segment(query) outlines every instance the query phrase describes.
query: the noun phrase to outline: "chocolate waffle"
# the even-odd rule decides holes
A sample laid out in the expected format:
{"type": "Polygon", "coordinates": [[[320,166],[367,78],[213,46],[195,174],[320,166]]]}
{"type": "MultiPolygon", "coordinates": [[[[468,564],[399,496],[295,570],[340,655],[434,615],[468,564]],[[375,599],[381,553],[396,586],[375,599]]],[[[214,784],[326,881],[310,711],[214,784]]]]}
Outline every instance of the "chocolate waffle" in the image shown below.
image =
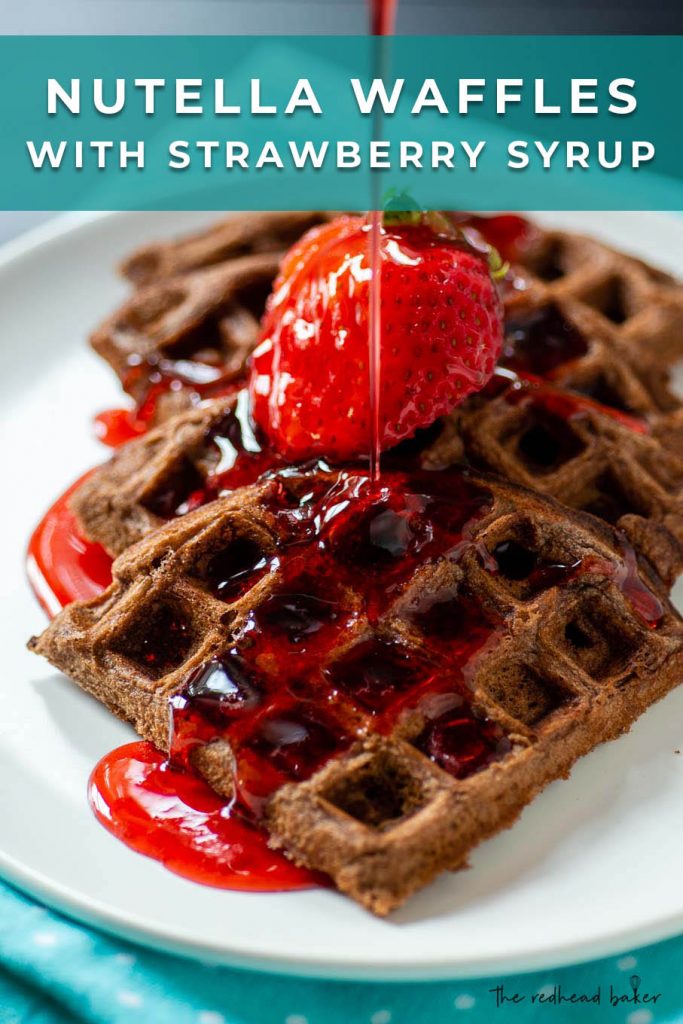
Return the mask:
{"type": "Polygon", "coordinates": [[[662,578],[671,586],[683,568],[683,449],[679,446],[665,447],[643,421],[630,419],[573,393],[537,380],[525,380],[499,370],[487,388],[452,413],[440,439],[423,456],[430,465],[444,465],[463,458],[471,465],[501,474],[506,478],[552,496],[570,508],[587,512],[623,530],[637,550],[651,561],[662,578]]]}
{"type": "MultiPolygon", "coordinates": [[[[509,479],[553,496],[572,509],[587,511],[623,529],[637,549],[649,559],[665,582],[672,583],[683,566],[683,458],[678,450],[667,449],[643,422],[631,419],[548,384],[521,380],[511,373],[499,372],[484,393],[469,400],[445,421],[441,434],[418,456],[423,465],[437,468],[463,461],[498,473],[509,479]]],[[[251,482],[274,461],[269,452],[262,452],[249,426],[246,392],[237,396],[215,400],[174,418],[122,448],[107,465],[96,471],[73,496],[72,504],[84,534],[115,555],[167,520],[238,485],[251,482]]]]}
{"type": "Polygon", "coordinates": [[[375,491],[366,476],[321,467],[281,470],[158,529],[115,561],[113,585],[98,598],[67,607],[31,646],[183,765],[193,766],[248,817],[261,823],[293,860],[329,874],[339,889],[378,914],[386,914],[444,869],[462,867],[474,845],[512,823],[523,808],[549,781],[566,775],[577,757],[627,729],[643,710],[679,682],[683,671],[683,628],[658,579],[615,530],[502,479],[459,470],[386,474],[375,491]]]}
{"type": "MultiPolygon", "coordinates": [[[[647,355],[659,366],[672,363],[683,356],[683,285],[673,277],[633,257],[609,247],[593,238],[558,230],[544,230],[535,225],[513,252],[513,266],[506,291],[506,308],[510,323],[524,325],[531,310],[544,310],[554,305],[585,338],[586,350],[574,339],[574,349],[568,352],[570,365],[555,376],[559,381],[598,398],[601,390],[619,398],[626,412],[650,412],[649,402],[637,390],[637,377],[643,373],[642,362],[647,355]],[[624,359],[636,378],[636,382],[617,375],[609,353],[624,359]],[[590,344],[594,335],[599,345],[590,344]]],[[[533,358],[533,352],[528,350],[516,356],[533,358]]],[[[566,339],[571,350],[573,339],[566,339]]]]}
{"type": "Polygon", "coordinates": [[[325,218],[324,214],[312,212],[241,214],[202,232],[176,242],[149,245],[137,251],[121,266],[125,276],[138,286],[132,297],[98,327],[91,336],[92,347],[114,368],[127,392],[141,405],[152,395],[157,419],[162,419],[185,407],[198,397],[222,392],[244,372],[245,363],[257,340],[260,319],[283,253],[310,227],[325,218]]]}
{"type": "Polygon", "coordinates": [[[683,443],[683,406],[670,389],[670,365],[683,355],[683,284],[659,270],[588,237],[558,230],[547,230],[513,215],[471,218],[453,214],[466,232],[474,231],[474,240],[482,234],[501,249],[512,265],[502,284],[506,323],[505,342],[500,364],[524,376],[537,376],[627,416],[643,418],[662,444],[679,454],[683,443]]]}
{"type": "Polygon", "coordinates": [[[123,261],[120,267],[121,274],[137,287],[253,254],[266,253],[281,254],[302,236],[304,232],[330,215],[317,212],[301,211],[263,212],[233,214],[203,230],[176,240],[152,243],[139,248],[123,261]]]}
{"type": "Polygon", "coordinates": [[[505,304],[506,316],[505,342],[500,364],[523,375],[538,376],[623,414],[646,419],[654,429],[660,429],[666,418],[679,413],[682,404],[670,389],[670,368],[656,356],[655,344],[650,336],[641,336],[641,341],[625,343],[616,332],[605,329],[602,315],[573,299],[551,297],[552,286],[508,297],[505,304]]]}
{"type": "Polygon", "coordinates": [[[221,449],[231,444],[229,437],[239,430],[238,449],[243,450],[241,421],[235,416],[239,395],[210,400],[170,418],[158,427],[119,448],[110,461],[90,475],[73,495],[71,503],[85,537],[103,545],[110,554],[116,555],[175,515],[182,513],[184,504],[220,465],[221,449]]]}

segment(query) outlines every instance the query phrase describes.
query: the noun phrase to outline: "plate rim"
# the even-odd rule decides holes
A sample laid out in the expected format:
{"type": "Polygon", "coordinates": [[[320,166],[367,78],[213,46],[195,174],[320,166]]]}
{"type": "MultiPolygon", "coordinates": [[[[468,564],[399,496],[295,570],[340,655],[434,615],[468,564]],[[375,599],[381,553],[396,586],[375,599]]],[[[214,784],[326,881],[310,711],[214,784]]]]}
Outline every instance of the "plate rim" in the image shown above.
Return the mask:
{"type": "Polygon", "coordinates": [[[169,933],[97,901],[84,899],[64,885],[51,881],[39,872],[27,869],[0,851],[0,877],[19,891],[75,922],[154,951],[180,956],[194,961],[263,973],[317,980],[365,982],[425,982],[508,977],[602,960],[676,937],[683,933],[683,911],[662,922],[620,931],[609,931],[589,941],[579,941],[495,960],[480,958],[469,963],[458,964],[448,960],[412,963],[404,960],[378,960],[368,964],[366,960],[346,960],[342,963],[331,958],[287,957],[276,954],[259,954],[236,949],[220,949],[169,933]]]}
{"type": "MultiPolygon", "coordinates": [[[[496,959],[483,957],[458,963],[448,959],[411,962],[401,958],[379,958],[368,963],[366,958],[338,960],[332,955],[298,957],[229,947],[218,948],[165,929],[101,901],[82,896],[75,890],[22,863],[0,850],[0,877],[17,889],[71,919],[116,937],[156,950],[210,963],[255,971],[306,978],[355,981],[428,981],[503,976],[559,967],[599,959],[683,934],[683,909],[659,920],[627,928],[605,929],[588,940],[573,940],[496,959]]],[[[67,240],[110,220],[124,220],[136,215],[131,211],[63,212],[0,246],[0,269],[29,258],[37,249],[67,240]]],[[[650,212],[650,216],[667,221],[676,220],[676,213],[650,212]]],[[[534,211],[547,217],[563,211],[534,211]]],[[[210,212],[193,211],[197,216],[210,217],[210,212]]],[[[603,211],[590,211],[597,216],[603,211]]],[[[139,211],[143,215],[155,211],[139,211]]]]}

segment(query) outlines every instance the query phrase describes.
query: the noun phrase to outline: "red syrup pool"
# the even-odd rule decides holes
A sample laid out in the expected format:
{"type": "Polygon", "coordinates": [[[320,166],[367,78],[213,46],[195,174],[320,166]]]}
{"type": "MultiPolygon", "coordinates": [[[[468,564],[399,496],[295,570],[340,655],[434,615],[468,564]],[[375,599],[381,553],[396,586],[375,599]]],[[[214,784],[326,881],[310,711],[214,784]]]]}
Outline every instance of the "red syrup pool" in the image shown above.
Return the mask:
{"type": "Polygon", "coordinates": [[[79,531],[76,519],[69,506],[70,497],[90,474],[86,474],[61,495],[48,511],[34,532],[29,543],[27,559],[27,572],[32,587],[42,607],[51,618],[65,606],[75,600],[88,600],[100,594],[110,583],[112,559],[101,546],[85,540],[79,531]]]}
{"type": "Polygon", "coordinates": [[[93,771],[89,783],[89,799],[96,817],[115,836],[135,851],[159,861],[168,869],[188,879],[218,888],[263,892],[305,889],[325,882],[322,877],[292,864],[282,855],[268,848],[266,835],[231,813],[227,804],[202,779],[190,773],[177,770],[149,743],[135,742],[116,749],[102,758],[93,771]]]}

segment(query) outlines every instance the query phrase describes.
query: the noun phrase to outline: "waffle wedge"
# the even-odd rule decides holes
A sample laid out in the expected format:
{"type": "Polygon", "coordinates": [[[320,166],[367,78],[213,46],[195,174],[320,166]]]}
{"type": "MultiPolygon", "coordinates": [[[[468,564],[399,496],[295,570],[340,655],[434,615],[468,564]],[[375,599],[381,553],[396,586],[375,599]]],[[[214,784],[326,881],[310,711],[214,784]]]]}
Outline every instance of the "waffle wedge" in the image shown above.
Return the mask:
{"type": "Polygon", "coordinates": [[[461,469],[385,474],[377,491],[362,474],[318,466],[280,470],[157,529],[114,562],[114,584],[97,599],[68,606],[30,645],[178,762],[200,772],[295,861],[328,873],[339,889],[379,915],[388,913],[444,869],[461,867],[477,843],[512,823],[526,804],[551,780],[566,776],[577,757],[628,729],[638,714],[682,680],[683,628],[657,576],[612,528],[517,485],[461,469]]]}

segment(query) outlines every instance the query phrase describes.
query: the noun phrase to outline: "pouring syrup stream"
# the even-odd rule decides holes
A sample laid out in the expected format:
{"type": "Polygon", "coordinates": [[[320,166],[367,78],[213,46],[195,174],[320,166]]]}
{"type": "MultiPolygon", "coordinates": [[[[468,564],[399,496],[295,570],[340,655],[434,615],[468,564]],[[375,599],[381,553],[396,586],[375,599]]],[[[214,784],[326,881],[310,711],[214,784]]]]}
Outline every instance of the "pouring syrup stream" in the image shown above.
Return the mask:
{"type": "MultiPolygon", "coordinates": [[[[380,396],[381,374],[381,245],[382,215],[380,197],[380,179],[378,173],[371,177],[371,202],[369,244],[371,272],[369,299],[369,386],[371,439],[370,444],[370,475],[373,486],[378,483],[380,475],[380,396]]],[[[374,38],[373,77],[382,78],[386,67],[387,50],[384,38],[394,31],[397,0],[370,0],[370,31],[374,38]]],[[[381,136],[382,118],[382,106],[376,106],[373,121],[373,138],[377,139],[381,136]]]]}
{"type": "Polygon", "coordinates": [[[397,0],[370,0],[370,31],[371,35],[380,37],[392,34],[394,30],[397,4],[397,0]]]}
{"type": "MultiPolygon", "coordinates": [[[[381,374],[381,249],[382,211],[373,208],[370,215],[370,251],[371,273],[369,296],[369,332],[368,336],[369,354],[370,428],[371,433],[370,446],[370,475],[373,486],[379,482],[381,449],[380,442],[380,396],[381,374]]],[[[376,187],[373,179],[373,192],[376,187]]]]}

